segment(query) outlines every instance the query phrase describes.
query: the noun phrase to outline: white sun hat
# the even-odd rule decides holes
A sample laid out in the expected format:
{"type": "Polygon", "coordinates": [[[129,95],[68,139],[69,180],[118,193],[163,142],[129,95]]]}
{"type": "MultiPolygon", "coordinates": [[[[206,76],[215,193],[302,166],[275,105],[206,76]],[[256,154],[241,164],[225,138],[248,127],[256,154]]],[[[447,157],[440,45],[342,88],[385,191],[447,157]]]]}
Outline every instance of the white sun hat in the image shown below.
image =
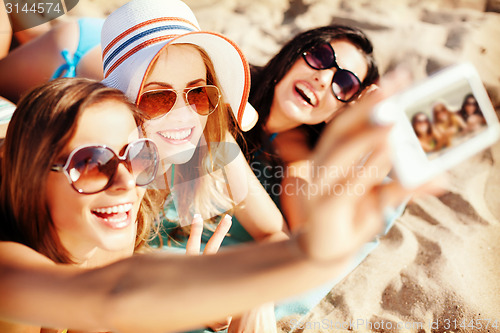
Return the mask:
{"type": "Polygon", "coordinates": [[[160,52],[169,45],[181,43],[186,43],[199,46],[207,53],[213,63],[224,99],[229,105],[241,129],[246,132],[253,127],[259,118],[254,108],[247,102],[250,88],[250,73],[248,64],[242,52],[236,44],[224,36],[214,32],[202,31],[192,11],[186,4],[179,0],[132,0],[109,15],[103,24],[101,40],[104,75],[103,84],[123,91],[132,101],[137,102],[142,90],[145,79],[160,52]]]}

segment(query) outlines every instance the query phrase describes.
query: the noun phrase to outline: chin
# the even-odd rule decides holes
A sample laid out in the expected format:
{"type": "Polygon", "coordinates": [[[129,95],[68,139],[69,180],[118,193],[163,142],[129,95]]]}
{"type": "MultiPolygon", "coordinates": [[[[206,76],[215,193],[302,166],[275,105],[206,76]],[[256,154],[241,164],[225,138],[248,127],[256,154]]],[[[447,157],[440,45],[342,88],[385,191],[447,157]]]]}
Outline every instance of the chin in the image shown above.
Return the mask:
{"type": "Polygon", "coordinates": [[[196,149],[196,145],[189,141],[174,144],[167,142],[154,140],[157,146],[160,154],[160,159],[168,163],[178,163],[178,161],[186,160],[185,162],[190,159],[196,149]]]}
{"type": "Polygon", "coordinates": [[[303,119],[308,118],[311,111],[309,107],[306,107],[301,105],[297,105],[297,104],[293,102],[289,102],[288,105],[284,105],[284,114],[288,117],[296,121],[303,121],[303,119]]]}
{"type": "MultiPolygon", "coordinates": [[[[111,252],[128,252],[133,253],[135,245],[135,232],[131,230],[126,232],[107,237],[106,238],[101,247],[103,250],[111,252]]],[[[137,224],[132,224],[135,226],[137,224]]]]}
{"type": "Polygon", "coordinates": [[[192,158],[196,149],[195,147],[189,147],[184,150],[180,150],[173,152],[170,154],[163,156],[162,159],[163,160],[170,164],[184,164],[190,161],[192,158]]]}
{"type": "Polygon", "coordinates": [[[109,251],[115,252],[116,251],[126,251],[130,250],[133,251],[135,246],[135,240],[136,234],[137,222],[130,224],[130,227],[120,231],[107,237],[103,248],[109,251]]]}
{"type": "Polygon", "coordinates": [[[187,163],[192,159],[193,155],[193,151],[185,151],[187,152],[182,152],[170,157],[169,159],[172,164],[183,164],[187,163]]]}
{"type": "Polygon", "coordinates": [[[312,124],[313,122],[313,121],[309,116],[308,114],[304,114],[303,112],[299,110],[298,112],[289,116],[289,118],[298,124],[297,126],[299,126],[303,124],[312,124]]]}

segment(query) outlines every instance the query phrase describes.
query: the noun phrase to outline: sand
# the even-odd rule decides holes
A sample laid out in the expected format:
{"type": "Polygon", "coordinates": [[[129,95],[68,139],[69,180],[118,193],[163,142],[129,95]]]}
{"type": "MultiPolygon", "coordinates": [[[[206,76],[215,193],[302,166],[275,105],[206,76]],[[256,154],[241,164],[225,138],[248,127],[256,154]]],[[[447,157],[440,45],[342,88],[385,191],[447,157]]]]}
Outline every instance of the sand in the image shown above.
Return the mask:
{"type": "MultiPolygon", "coordinates": [[[[494,177],[498,177],[500,143],[493,148],[450,171],[451,181],[449,191],[437,198],[429,196],[416,198],[386,236],[382,238],[381,243],[367,258],[364,262],[332,290],[328,296],[304,318],[303,330],[298,329],[293,332],[332,332],[332,327],[350,324],[354,331],[359,331],[398,332],[406,330],[390,330],[395,327],[406,328],[411,332],[500,332],[500,284],[498,280],[500,273],[500,223],[489,206],[498,208],[498,196],[485,197],[493,194],[486,189],[494,177]],[[497,327],[484,328],[488,320],[499,323],[497,327]],[[314,327],[314,323],[324,323],[319,327],[314,327]]],[[[289,324],[286,319],[282,324],[289,324]]]]}
{"type": "MultiPolygon", "coordinates": [[[[307,332],[332,332],[341,330],[387,332],[500,332],[500,143],[449,171],[450,184],[445,194],[439,197],[426,196],[414,199],[387,235],[381,239],[380,245],[350,274],[342,281],[293,330],[291,318],[281,320],[278,325],[282,331],[307,332]]],[[[299,31],[333,22],[348,23],[364,28],[374,43],[377,60],[383,73],[401,64],[407,65],[417,79],[447,65],[464,60],[472,61],[477,68],[497,109],[500,104],[500,45],[497,41],[500,30],[500,1],[472,0],[318,0],[188,0],[203,28],[226,34],[240,45],[251,63],[261,65],[277,51],[282,43],[299,31]]],[[[125,1],[81,0],[71,15],[104,16],[125,1]]]]}

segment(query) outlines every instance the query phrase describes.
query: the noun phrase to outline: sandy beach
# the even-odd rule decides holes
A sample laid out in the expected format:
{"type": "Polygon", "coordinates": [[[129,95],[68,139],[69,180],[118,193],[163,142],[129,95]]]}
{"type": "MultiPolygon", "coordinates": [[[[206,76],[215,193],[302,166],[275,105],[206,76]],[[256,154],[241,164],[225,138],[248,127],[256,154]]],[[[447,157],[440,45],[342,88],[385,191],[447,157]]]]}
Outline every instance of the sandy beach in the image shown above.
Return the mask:
{"type": "MultiPolygon", "coordinates": [[[[299,320],[297,316],[283,318],[278,324],[280,332],[335,332],[339,331],[374,332],[500,332],[500,143],[448,171],[450,180],[446,193],[440,197],[426,196],[416,198],[409,203],[405,211],[379,245],[355,270],[344,279],[308,314],[299,320]]],[[[497,41],[500,34],[500,1],[470,0],[266,0],[185,0],[197,16],[202,29],[215,31],[226,35],[240,45],[250,63],[262,66],[284,43],[298,32],[314,27],[334,23],[352,24],[365,30],[374,43],[376,59],[383,74],[403,64],[417,80],[439,69],[461,61],[471,61],[476,67],[498,112],[500,108],[500,45],[497,41]]],[[[126,0],[80,0],[79,4],[70,12],[70,16],[106,16],[126,0]]]]}
{"type": "MultiPolygon", "coordinates": [[[[498,187],[492,189],[493,182],[498,178],[500,144],[450,171],[451,184],[448,192],[439,198],[427,196],[415,199],[386,236],[381,239],[381,243],[358,268],[333,289],[329,295],[307,316],[294,332],[331,332],[349,326],[355,331],[402,332],[499,332],[500,310],[500,261],[498,240],[500,236],[500,226],[498,222],[498,187]]],[[[292,327],[287,327],[282,331],[287,331],[292,327]]]]}

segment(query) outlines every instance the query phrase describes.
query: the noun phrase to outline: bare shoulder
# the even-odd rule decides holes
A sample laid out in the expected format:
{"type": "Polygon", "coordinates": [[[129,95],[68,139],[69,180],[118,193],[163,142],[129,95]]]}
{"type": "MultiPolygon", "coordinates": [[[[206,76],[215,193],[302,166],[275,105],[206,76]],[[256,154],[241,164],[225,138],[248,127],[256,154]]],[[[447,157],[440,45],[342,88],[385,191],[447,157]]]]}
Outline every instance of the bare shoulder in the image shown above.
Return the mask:
{"type": "MultiPolygon", "coordinates": [[[[15,318],[21,308],[28,308],[32,298],[32,293],[22,293],[28,289],[26,282],[32,278],[33,274],[36,270],[51,269],[55,267],[55,263],[27,246],[18,243],[1,241],[0,244],[0,293],[2,296],[2,302],[0,302],[0,317],[5,318],[15,318]]],[[[15,332],[36,333],[40,333],[40,327],[32,326],[21,324],[19,320],[11,321],[6,321],[0,320],[0,332],[15,332]]]]}
{"type": "Polygon", "coordinates": [[[47,266],[54,266],[55,264],[53,261],[32,249],[22,244],[14,242],[8,242],[2,241],[0,244],[0,271],[8,267],[23,267],[35,265],[40,266],[46,265],[47,266]]]}
{"type": "Polygon", "coordinates": [[[39,333],[43,332],[40,327],[36,326],[30,326],[17,323],[6,322],[0,320],[0,331],[3,332],[12,332],[33,333],[39,333]]]}

